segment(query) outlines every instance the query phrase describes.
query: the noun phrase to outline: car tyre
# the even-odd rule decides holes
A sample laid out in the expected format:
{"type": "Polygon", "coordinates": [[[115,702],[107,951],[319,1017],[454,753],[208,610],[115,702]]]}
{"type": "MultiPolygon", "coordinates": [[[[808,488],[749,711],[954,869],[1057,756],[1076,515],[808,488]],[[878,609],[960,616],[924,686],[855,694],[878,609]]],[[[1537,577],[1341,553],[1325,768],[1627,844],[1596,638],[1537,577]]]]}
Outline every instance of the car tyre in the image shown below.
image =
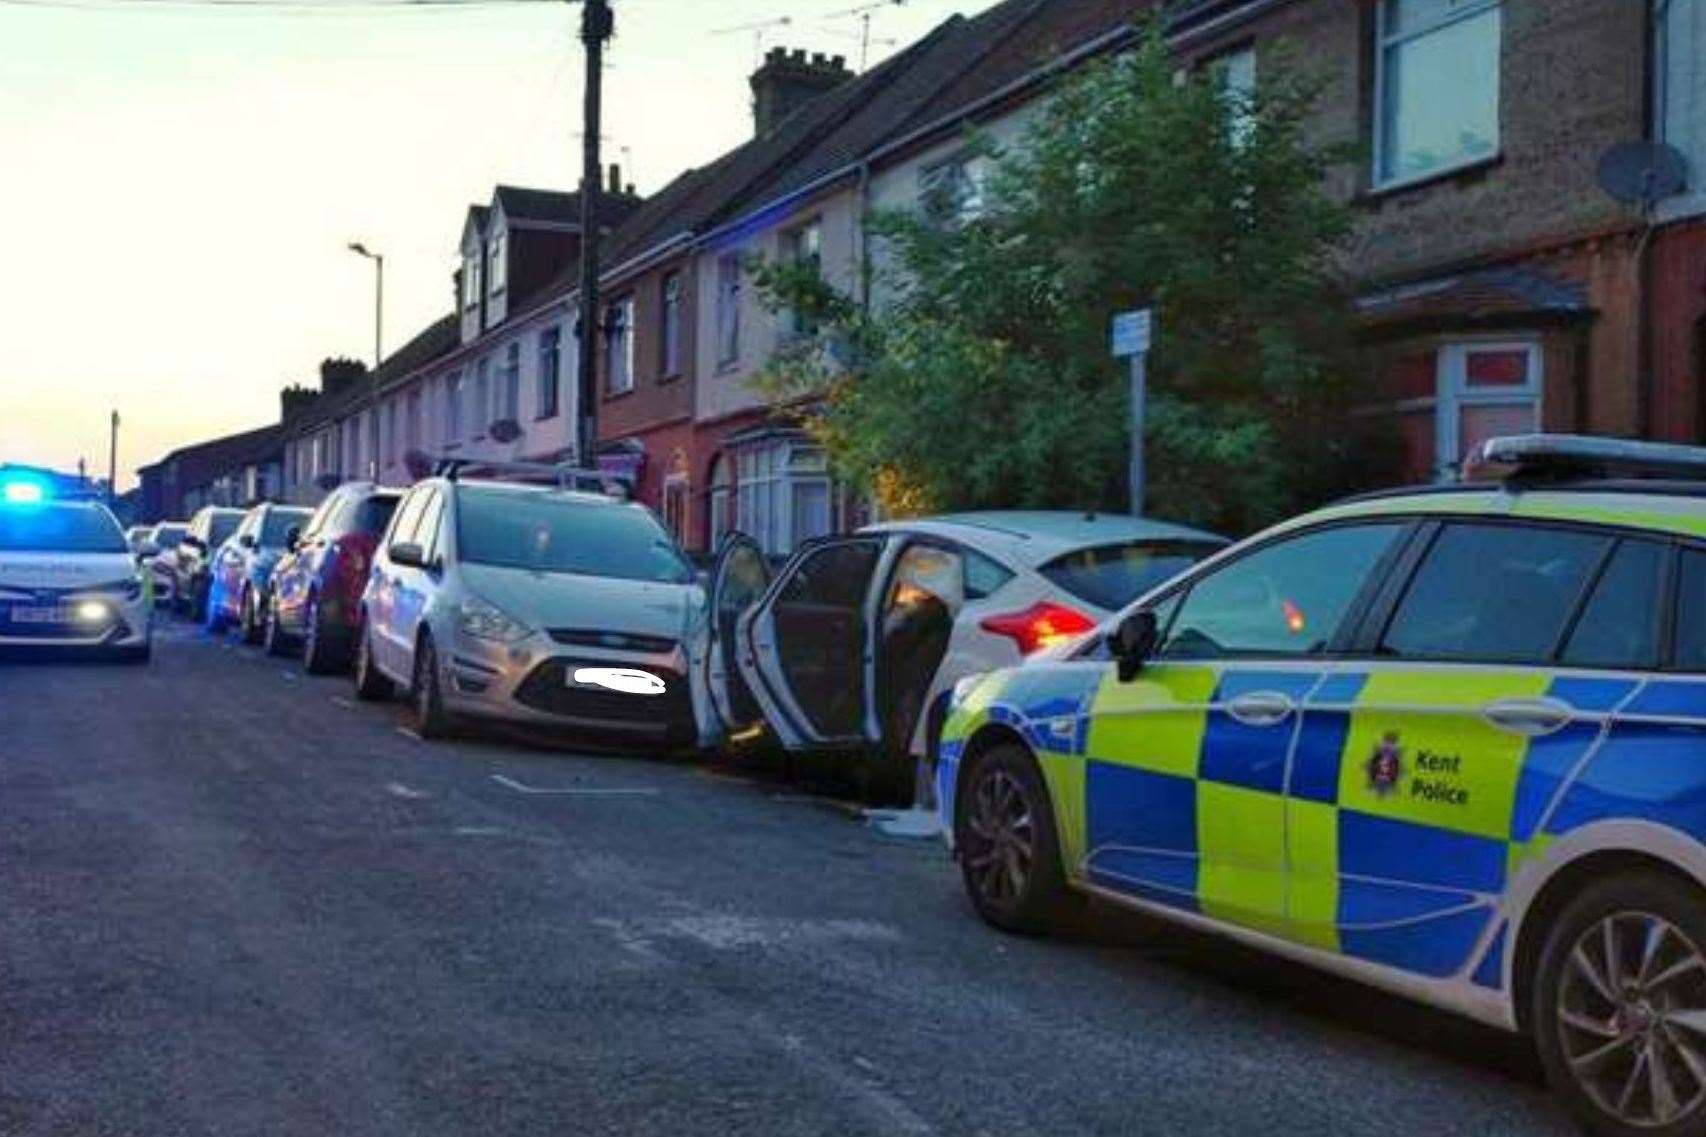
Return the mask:
{"type": "Polygon", "coordinates": [[[241,614],[241,637],[244,644],[255,645],[261,643],[264,631],[257,608],[253,589],[246,586],[244,590],[240,608],[241,614]]]}
{"type": "Polygon", "coordinates": [[[1706,1048],[1706,1039],[1680,1024],[1682,1015],[1692,1012],[1691,1021],[1706,1021],[1706,896],[1689,883],[1657,870],[1619,873],[1590,885],[1568,904],[1546,930],[1529,1009],[1535,1044],[1550,1085],[1586,1131],[1605,1137],[1699,1137],[1706,1134],[1706,1073],[1692,1073],[1706,1048]]]}
{"type": "Polygon", "coordinates": [[[276,594],[269,594],[265,609],[264,623],[262,636],[263,650],[268,656],[283,656],[287,654],[290,646],[288,638],[280,626],[276,594]]]}
{"type": "Polygon", "coordinates": [[[416,650],[411,695],[416,733],[423,739],[432,740],[445,738],[450,734],[452,725],[450,717],[443,704],[436,650],[430,635],[423,633],[416,650]]]}
{"type": "Polygon", "coordinates": [[[311,593],[305,615],[303,650],[303,666],[308,673],[318,675],[335,673],[343,664],[343,653],[338,650],[332,636],[325,627],[317,595],[311,593]]]}
{"type": "Polygon", "coordinates": [[[201,601],[201,615],[206,631],[213,635],[222,635],[226,630],[229,622],[221,607],[214,604],[210,588],[201,601]]]}
{"type": "Polygon", "coordinates": [[[357,632],[357,650],[354,671],[355,694],[359,700],[372,702],[387,699],[393,694],[393,685],[390,679],[383,675],[373,663],[370,638],[365,620],[357,632]]]}
{"type": "Polygon", "coordinates": [[[1028,750],[1015,743],[1001,743],[977,755],[965,773],[955,802],[955,845],[967,893],[980,916],[997,929],[1022,934],[1040,934],[1053,926],[1070,902],[1052,807],[1040,770],[1028,750]]]}

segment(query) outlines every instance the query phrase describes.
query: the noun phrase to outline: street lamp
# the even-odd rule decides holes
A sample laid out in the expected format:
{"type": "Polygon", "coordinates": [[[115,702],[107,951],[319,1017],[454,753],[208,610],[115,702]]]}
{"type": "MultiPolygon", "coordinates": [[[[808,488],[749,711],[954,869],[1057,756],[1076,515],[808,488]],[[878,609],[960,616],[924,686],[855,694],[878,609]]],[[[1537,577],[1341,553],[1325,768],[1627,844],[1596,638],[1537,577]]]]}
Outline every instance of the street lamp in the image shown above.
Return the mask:
{"type": "Polygon", "coordinates": [[[360,242],[352,242],[347,245],[349,250],[363,257],[374,261],[376,266],[375,334],[374,369],[376,373],[383,358],[382,353],[383,274],[384,256],[370,251],[360,242]]]}

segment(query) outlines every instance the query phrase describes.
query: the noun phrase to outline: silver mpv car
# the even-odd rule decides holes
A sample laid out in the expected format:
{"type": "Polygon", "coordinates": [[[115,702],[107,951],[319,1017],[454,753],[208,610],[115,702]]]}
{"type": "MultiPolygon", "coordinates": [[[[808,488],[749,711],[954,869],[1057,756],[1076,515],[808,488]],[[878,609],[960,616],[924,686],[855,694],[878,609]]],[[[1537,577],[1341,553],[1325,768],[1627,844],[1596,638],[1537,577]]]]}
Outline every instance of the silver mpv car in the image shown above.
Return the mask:
{"type": "Polygon", "coordinates": [[[419,483],[402,499],[373,559],[356,646],[355,680],[358,697],[379,700],[399,685],[410,694],[417,732],[424,738],[443,736],[460,716],[554,729],[592,744],[692,748],[709,736],[695,709],[705,704],[688,648],[702,632],[706,599],[692,568],[650,510],[599,490],[595,472],[548,485],[460,477],[455,467],[419,483]]]}

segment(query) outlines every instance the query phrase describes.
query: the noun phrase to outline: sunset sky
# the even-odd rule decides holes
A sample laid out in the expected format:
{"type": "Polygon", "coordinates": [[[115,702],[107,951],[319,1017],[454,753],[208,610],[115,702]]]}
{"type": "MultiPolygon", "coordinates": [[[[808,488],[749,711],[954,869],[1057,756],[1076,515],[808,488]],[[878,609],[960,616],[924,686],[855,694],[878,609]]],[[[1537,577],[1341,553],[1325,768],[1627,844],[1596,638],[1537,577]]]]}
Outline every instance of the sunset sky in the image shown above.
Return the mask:
{"type": "MultiPolygon", "coordinates": [[[[570,189],[578,178],[581,69],[577,7],[556,1],[388,11],[357,0],[345,11],[318,0],[308,9],[148,0],[0,0],[0,211],[7,219],[10,268],[0,279],[0,459],[73,469],[80,455],[105,474],[109,409],[121,412],[120,489],[172,447],[276,421],[279,387],[312,379],[323,356],[372,357],[373,266],[345,249],[356,239],[386,255],[386,350],[449,310],[455,245],[466,204],[487,201],[494,182],[570,189]]],[[[792,25],[764,28],[764,43],[859,56],[858,0],[614,0],[618,29],[606,74],[606,152],[645,193],[743,140],[751,132],[747,77],[755,63],[755,32],[718,30],[790,16],[792,25]]],[[[993,0],[906,0],[875,12],[872,62],[952,15],[986,9],[993,0]]]]}

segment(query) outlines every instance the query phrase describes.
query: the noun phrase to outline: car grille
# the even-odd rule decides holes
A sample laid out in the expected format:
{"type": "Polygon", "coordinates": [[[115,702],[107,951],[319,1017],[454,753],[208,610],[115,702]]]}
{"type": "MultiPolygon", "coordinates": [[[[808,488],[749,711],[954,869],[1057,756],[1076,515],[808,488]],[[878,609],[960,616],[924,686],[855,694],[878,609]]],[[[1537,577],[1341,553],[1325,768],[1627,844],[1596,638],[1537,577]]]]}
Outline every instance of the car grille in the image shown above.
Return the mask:
{"type": "Polygon", "coordinates": [[[685,677],[670,669],[645,668],[666,682],[666,691],[660,695],[631,694],[592,686],[572,686],[565,679],[572,668],[622,666],[621,661],[550,659],[539,664],[516,689],[515,698],[530,708],[556,716],[586,721],[596,734],[598,723],[607,724],[613,737],[654,737],[675,744],[690,744],[697,736],[689,689],[685,677]]]}
{"type": "Polygon", "coordinates": [[[548,633],[555,642],[567,646],[583,646],[642,652],[654,654],[665,654],[676,650],[677,641],[669,638],[621,632],[580,629],[551,629],[548,633]]]}

